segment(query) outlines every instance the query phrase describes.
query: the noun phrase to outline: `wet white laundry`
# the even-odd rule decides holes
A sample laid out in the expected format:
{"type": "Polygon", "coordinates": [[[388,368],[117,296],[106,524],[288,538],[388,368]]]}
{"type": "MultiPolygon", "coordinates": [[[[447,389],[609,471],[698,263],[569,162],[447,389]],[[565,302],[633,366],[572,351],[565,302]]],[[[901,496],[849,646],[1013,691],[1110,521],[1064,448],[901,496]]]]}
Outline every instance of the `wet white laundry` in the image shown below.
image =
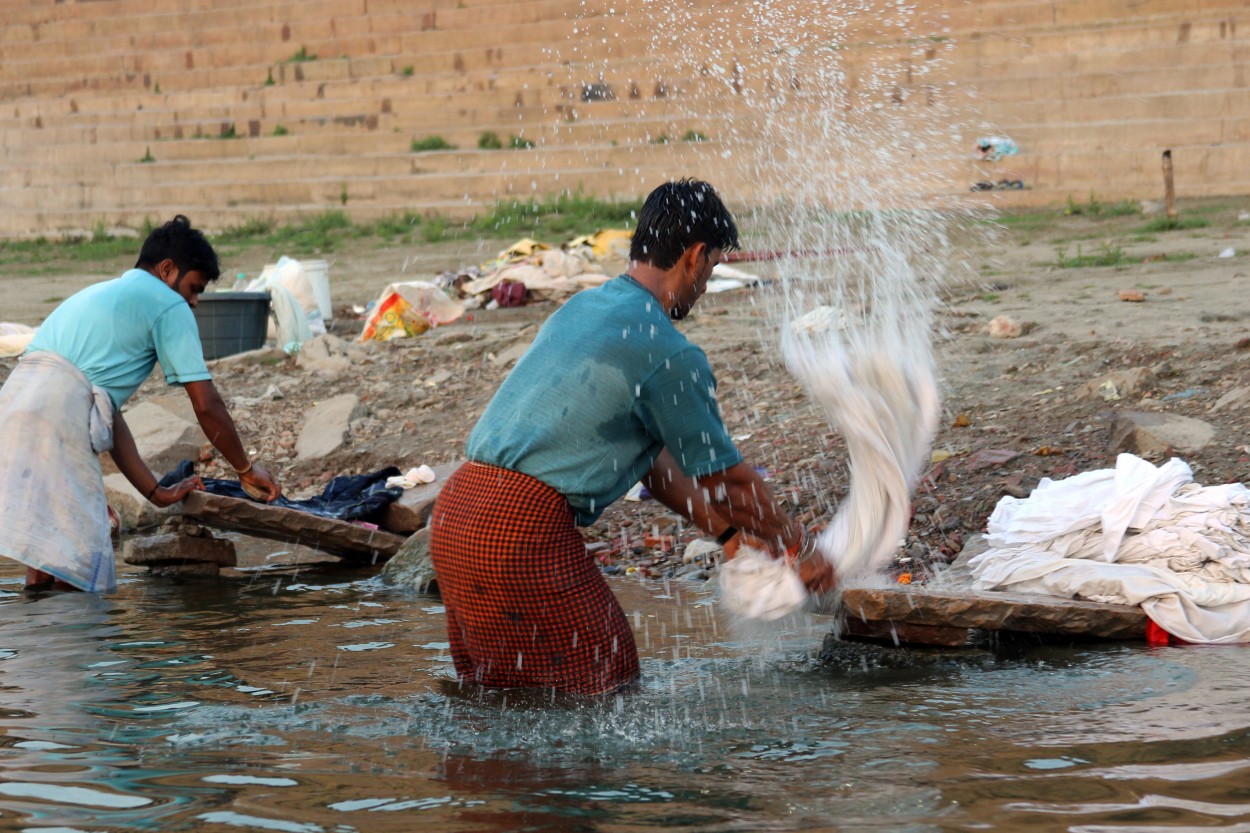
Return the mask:
{"type": "MultiPolygon", "coordinates": [[[[817,332],[789,329],[783,339],[783,352],[787,366],[846,439],[851,478],[849,494],[817,541],[818,556],[830,560],[840,581],[869,574],[886,564],[905,535],[910,519],[910,494],[928,456],[940,406],[927,327],[901,316],[893,321],[850,332],[831,327],[817,332]]],[[[721,568],[722,601],[734,612],[750,618],[776,619],[802,609],[809,596],[793,569],[784,562],[744,548],[721,568]]]]}
{"type": "Polygon", "coordinates": [[[990,517],[986,539],[991,549],[969,561],[977,588],[1048,594],[1118,604],[1141,605],[1150,618],[1173,635],[1190,642],[1219,643],[1250,642],[1250,489],[1239,483],[1205,487],[1193,482],[1191,467],[1176,457],[1159,467],[1131,454],[1120,454],[1114,468],[1087,472],[1057,482],[1045,478],[1027,499],[1003,498],[990,517]]]}

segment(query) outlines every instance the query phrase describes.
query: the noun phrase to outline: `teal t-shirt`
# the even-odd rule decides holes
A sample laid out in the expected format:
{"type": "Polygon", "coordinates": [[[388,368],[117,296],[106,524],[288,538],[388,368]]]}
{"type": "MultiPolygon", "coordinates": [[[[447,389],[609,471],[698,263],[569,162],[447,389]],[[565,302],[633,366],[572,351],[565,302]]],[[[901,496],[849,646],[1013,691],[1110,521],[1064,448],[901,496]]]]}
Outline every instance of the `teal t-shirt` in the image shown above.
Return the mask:
{"type": "Polygon", "coordinates": [[[579,525],[589,525],[648,471],[661,449],[668,448],[687,476],[703,476],[722,471],[742,460],[723,423],[715,396],[716,382],[704,352],[681,335],[652,293],[624,274],[597,288],[578,293],[544,323],[534,342],[502,384],[472,432],[467,445],[468,458],[530,475],[566,496],[579,525]]]}
{"type": "Polygon", "coordinates": [[[55,309],[38,329],[26,352],[49,351],[58,354],[79,368],[91,383],[107,391],[116,409],[121,407],[150,374],[158,359],[169,385],[212,379],[206,366],[194,312],[183,297],[155,276],[141,269],[133,269],[116,279],[95,284],[71,296],[55,309]]]}

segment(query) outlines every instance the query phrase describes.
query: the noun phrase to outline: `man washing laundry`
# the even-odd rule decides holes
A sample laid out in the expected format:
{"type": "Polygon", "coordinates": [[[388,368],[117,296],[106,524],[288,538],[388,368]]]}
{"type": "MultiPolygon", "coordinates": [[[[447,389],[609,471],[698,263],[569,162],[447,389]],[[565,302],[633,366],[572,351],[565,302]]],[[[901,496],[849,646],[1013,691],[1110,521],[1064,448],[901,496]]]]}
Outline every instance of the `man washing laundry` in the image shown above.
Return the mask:
{"type": "Polygon", "coordinates": [[[108,451],[122,474],[150,502],[163,508],[183,499],[190,491],[204,488],[198,475],[164,488],[141,457],[120,409],[160,361],[167,383],[184,387],[206,436],[236,471],[244,487],[256,497],[270,502],[281,494],[280,486],[265,469],[251,461],[205,364],[192,307],[220,271],[216,252],[201,233],[182,215],[154,230],[145,241],[135,267],[116,279],[95,284],[68,298],[48,317],[0,391],[0,553],[27,566],[26,587],[109,592],[117,582],[99,454],[108,451]]]}

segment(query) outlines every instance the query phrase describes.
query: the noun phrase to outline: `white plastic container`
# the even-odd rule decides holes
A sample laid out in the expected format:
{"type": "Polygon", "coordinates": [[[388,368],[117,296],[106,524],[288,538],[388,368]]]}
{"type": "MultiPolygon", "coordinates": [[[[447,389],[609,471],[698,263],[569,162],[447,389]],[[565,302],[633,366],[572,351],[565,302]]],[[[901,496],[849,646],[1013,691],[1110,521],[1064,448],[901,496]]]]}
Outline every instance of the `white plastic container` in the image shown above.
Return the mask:
{"type": "Polygon", "coordinates": [[[312,290],[323,319],[328,322],[334,317],[330,292],[329,273],[329,263],[324,260],[305,260],[301,262],[306,276],[311,284],[312,290]]]}

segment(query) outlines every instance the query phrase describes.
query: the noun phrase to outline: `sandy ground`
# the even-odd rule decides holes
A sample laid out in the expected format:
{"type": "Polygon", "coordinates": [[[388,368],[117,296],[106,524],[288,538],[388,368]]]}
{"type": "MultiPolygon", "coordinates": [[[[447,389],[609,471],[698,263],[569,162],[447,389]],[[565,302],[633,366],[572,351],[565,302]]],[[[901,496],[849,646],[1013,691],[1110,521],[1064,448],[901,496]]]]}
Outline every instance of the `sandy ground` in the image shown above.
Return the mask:
{"type": "MultiPolygon", "coordinates": [[[[1210,409],[1227,392],[1250,383],[1250,297],[1245,288],[1250,272],[1250,198],[1181,204],[1182,217],[1206,224],[1195,229],[1154,232],[1142,230],[1154,217],[1040,212],[1008,218],[992,238],[970,233],[956,246],[966,276],[946,286],[936,336],[945,411],[932,465],[917,494],[912,529],[895,571],[923,575],[926,564],[952,558],[1004,494],[1024,495],[1041,479],[1113,465],[1110,424],[1122,410],[1166,411],[1206,420],[1217,428],[1213,443],[1185,455],[1201,483],[1246,479],[1248,419],[1242,408],[1210,409]],[[1140,394],[1110,401],[1081,389],[1109,372],[1146,367],[1150,379],[1140,394]],[[990,338],[987,324],[1001,314],[1022,321],[1027,331],[1017,339],[990,338]],[[1114,265],[1064,267],[1076,255],[1102,255],[1114,265]],[[987,461],[985,449],[1017,454],[1007,464],[987,461]],[[1120,290],[1138,290],[1144,301],[1121,301],[1120,290]]],[[[508,369],[500,357],[526,341],[555,305],[537,304],[513,310],[481,311],[416,339],[389,343],[345,375],[308,374],[292,360],[271,364],[230,363],[214,370],[226,400],[259,396],[272,383],[283,389],[283,399],[233,409],[250,448],[278,473],[289,493],[306,494],[335,474],[458,460],[469,431],[508,369]],[[346,448],[318,461],[296,463],[292,449],[304,414],[315,402],[347,390],[358,394],[370,411],[346,448]]],[[[745,456],[765,468],[784,501],[811,524],[826,521],[849,484],[843,447],[778,361],[770,342],[773,328],[748,290],[706,297],[684,329],[705,348],[718,375],[725,417],[745,456]]],[[[430,278],[439,271],[485,260],[510,241],[487,240],[379,249],[372,241],[352,241],[335,252],[286,254],[330,259],[334,305],[342,312],[332,329],[348,338],[361,327],[349,308],[371,301],[388,281],[430,278]]],[[[690,571],[663,536],[695,537],[655,503],[620,501],[586,532],[589,539],[609,542],[602,559],[610,573],[633,568],[661,576],[690,571]]],[[[38,277],[0,270],[0,319],[36,325],[61,298],[96,280],[114,276],[129,266],[128,260],[83,264],[67,260],[43,266],[38,277]]],[[[282,252],[223,248],[224,272],[256,272],[282,252]]],[[[144,385],[134,401],[169,391],[156,377],[144,385]]],[[[212,461],[204,473],[221,474],[220,461],[212,461]]],[[[6,376],[14,360],[4,360],[0,374],[6,376]]]]}

